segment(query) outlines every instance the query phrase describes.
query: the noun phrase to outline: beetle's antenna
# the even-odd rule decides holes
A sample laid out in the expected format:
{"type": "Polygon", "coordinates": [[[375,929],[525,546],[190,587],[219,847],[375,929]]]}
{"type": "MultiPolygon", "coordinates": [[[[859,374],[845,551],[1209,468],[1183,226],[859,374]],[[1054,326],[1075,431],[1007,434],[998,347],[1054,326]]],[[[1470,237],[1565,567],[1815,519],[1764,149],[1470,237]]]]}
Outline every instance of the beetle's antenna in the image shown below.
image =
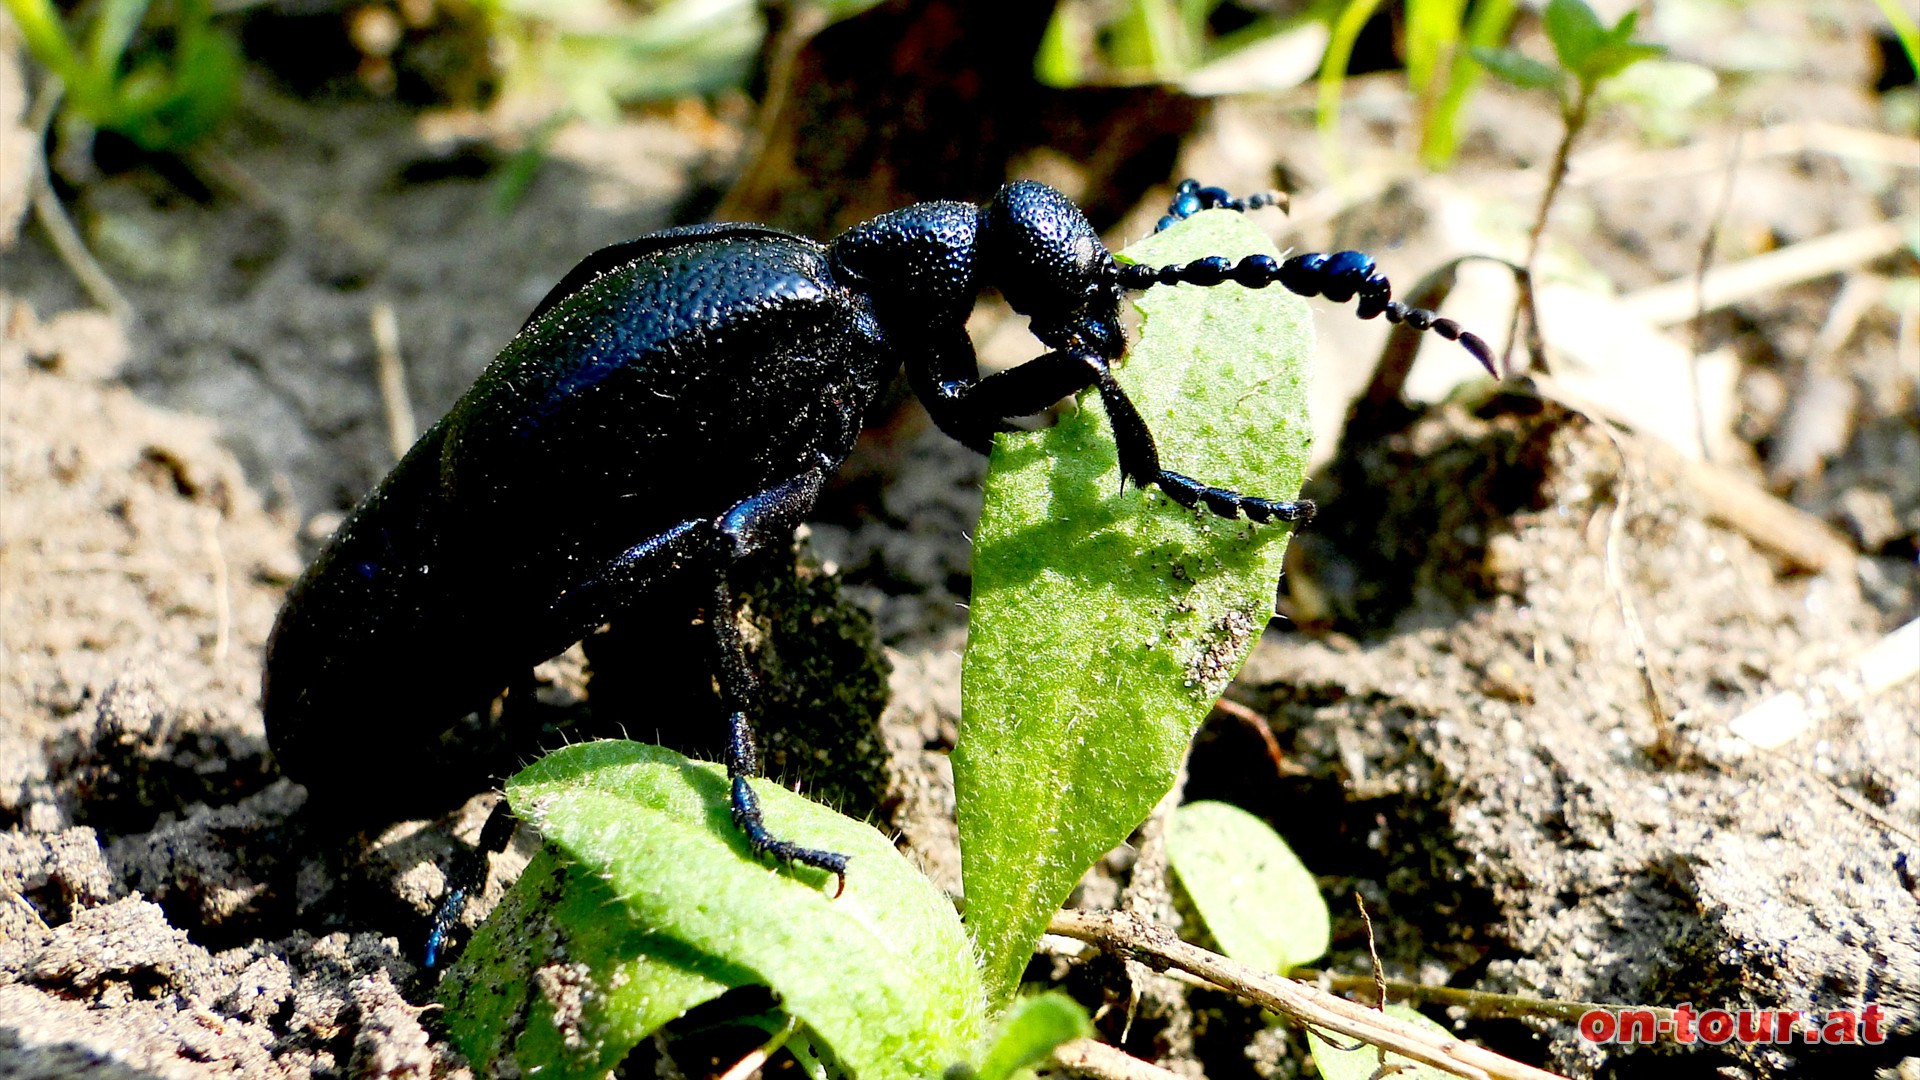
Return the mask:
{"type": "Polygon", "coordinates": [[[1276,206],[1286,210],[1290,204],[1286,194],[1273,191],[1256,192],[1243,198],[1236,198],[1221,188],[1201,185],[1197,180],[1189,178],[1179,184],[1166,216],[1159,219],[1155,229],[1156,234],[1203,210],[1218,208],[1241,212],[1276,206]]]}
{"type": "Polygon", "coordinates": [[[1235,263],[1222,256],[1211,256],[1184,264],[1155,267],[1143,264],[1117,265],[1114,279],[1123,290],[1140,291],[1157,284],[1185,284],[1208,287],[1231,281],[1250,288],[1262,288],[1277,283],[1297,294],[1308,297],[1319,296],[1337,304],[1358,297],[1357,316],[1365,320],[1384,315],[1391,324],[1404,323],[1458,343],[1498,379],[1492,351],[1482,338],[1430,310],[1412,307],[1392,299],[1388,277],[1376,271],[1374,260],[1362,253],[1346,251],[1329,254],[1312,253],[1290,257],[1283,262],[1265,254],[1248,255],[1235,263]]]}

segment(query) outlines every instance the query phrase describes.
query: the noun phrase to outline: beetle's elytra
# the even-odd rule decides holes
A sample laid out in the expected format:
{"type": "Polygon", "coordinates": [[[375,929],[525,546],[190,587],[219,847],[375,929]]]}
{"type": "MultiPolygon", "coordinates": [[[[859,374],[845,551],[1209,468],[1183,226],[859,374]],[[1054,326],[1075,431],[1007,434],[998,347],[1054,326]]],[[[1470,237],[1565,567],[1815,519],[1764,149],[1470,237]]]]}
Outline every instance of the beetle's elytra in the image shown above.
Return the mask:
{"type": "MultiPolygon", "coordinates": [[[[1356,253],[1201,260],[1173,267],[1119,266],[1073,202],[1041,183],[1011,182],[984,205],[932,201],[876,217],[825,245],[759,225],[721,224],[672,229],[591,254],[548,294],[502,354],[352,513],[291,591],[269,641],[263,696],[269,742],[284,771],[307,786],[315,812],[352,825],[444,813],[513,767],[524,747],[477,753],[447,736],[455,724],[613,615],[644,615],[665,594],[708,605],[727,724],[734,818],[758,851],[843,873],[846,858],[768,836],[747,778],[758,771],[751,727],[755,687],[736,629],[730,569],[752,554],[787,544],[830,476],[849,454],[869,406],[899,368],[941,429],[983,453],[1006,418],[1037,412],[1075,391],[1098,388],[1127,478],[1224,517],[1301,522],[1314,508],[1211,487],[1161,466],[1151,433],[1108,370],[1126,348],[1117,310],[1122,293],[1159,284],[1283,286],[1301,294],[1358,300],[1362,318],[1383,314],[1460,342],[1491,369],[1487,346],[1448,320],[1397,303],[1369,258],[1356,253]],[[1022,366],[982,379],[964,326],[978,292],[996,286],[1048,351],[1022,366]],[[403,656],[410,680],[374,699],[367,681],[403,656]]],[[[1204,208],[1266,205],[1186,181],[1162,226],[1204,208]]]]}

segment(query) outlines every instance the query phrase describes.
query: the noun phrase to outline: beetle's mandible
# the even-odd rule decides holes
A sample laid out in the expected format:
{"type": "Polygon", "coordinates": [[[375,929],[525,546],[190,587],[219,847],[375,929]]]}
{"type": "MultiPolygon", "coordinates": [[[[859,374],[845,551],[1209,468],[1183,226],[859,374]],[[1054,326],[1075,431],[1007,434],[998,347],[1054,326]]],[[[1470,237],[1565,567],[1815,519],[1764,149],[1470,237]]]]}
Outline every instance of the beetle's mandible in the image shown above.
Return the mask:
{"type": "MultiPolygon", "coordinates": [[[[1036,412],[1081,389],[1096,388],[1110,419],[1124,476],[1190,507],[1258,522],[1306,520],[1314,507],[1215,488],[1163,467],[1150,431],[1109,370],[1126,348],[1118,308],[1123,293],[1157,284],[1283,286],[1440,333],[1492,367],[1487,346],[1453,322],[1392,300],[1387,282],[1360,253],[1202,260],[1168,267],[1118,264],[1070,199],[1039,182],[1010,182],[984,205],[932,201],[876,217],[825,245],[755,224],[716,224],[672,229],[593,253],[552,289],[498,359],[353,511],[291,591],[269,641],[263,695],[269,743],[285,772],[309,788],[309,812],[355,826],[444,813],[514,766],[519,749],[489,759],[452,745],[451,730],[514,682],[615,615],[644,611],[667,593],[707,605],[727,726],[733,817],[757,851],[844,874],[846,857],[769,836],[748,778],[758,771],[752,727],[756,684],[739,639],[730,569],[755,553],[786,544],[853,445],[868,408],[900,367],[940,429],[982,453],[1007,418],[1036,412]],[[965,325],[978,292],[997,287],[1048,351],[1023,365],[982,379],[965,325]],[[406,656],[409,680],[369,695],[368,678],[406,656]]],[[[1185,181],[1161,227],[1203,208],[1267,205],[1185,181]]]]}

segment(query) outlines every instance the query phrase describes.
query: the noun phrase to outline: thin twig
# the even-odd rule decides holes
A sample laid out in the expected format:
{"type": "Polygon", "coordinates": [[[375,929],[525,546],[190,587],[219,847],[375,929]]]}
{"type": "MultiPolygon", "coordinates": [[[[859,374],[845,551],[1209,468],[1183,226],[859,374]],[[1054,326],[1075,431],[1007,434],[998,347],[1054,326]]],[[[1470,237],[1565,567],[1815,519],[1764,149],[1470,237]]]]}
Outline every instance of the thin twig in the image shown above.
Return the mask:
{"type": "Polygon", "coordinates": [[[386,417],[390,446],[396,460],[403,458],[416,440],[417,426],[406,384],[404,365],[398,334],[397,321],[392,305],[383,299],[374,303],[370,314],[371,330],[375,345],[379,387],[386,417]]]}
{"type": "Polygon", "coordinates": [[[57,254],[96,305],[117,320],[124,319],[132,310],[131,305],[91,254],[53,189],[50,170],[44,152],[46,130],[65,90],[58,77],[48,76],[41,89],[28,119],[36,147],[33,158],[34,177],[30,180],[31,200],[36,216],[57,254]]]}
{"type": "Polygon", "coordinates": [[[1673,762],[1682,749],[1674,720],[1675,712],[1665,688],[1667,677],[1654,664],[1651,645],[1625,582],[1620,563],[1620,552],[1625,542],[1625,525],[1632,492],[1631,463],[1619,438],[1610,422],[1600,418],[1595,424],[1612,446],[1620,464],[1613,507],[1610,513],[1603,560],[1605,582],[1614,598],[1632,647],[1646,705],[1655,729],[1655,740],[1651,750],[1660,761],[1673,762]]]}
{"type": "Polygon", "coordinates": [[[1306,769],[1287,760],[1275,737],[1268,719],[1250,707],[1222,696],[1215,702],[1214,709],[1239,721],[1260,738],[1274,766],[1276,773],[1283,777],[1304,776],[1306,769]]]}
{"type": "Polygon", "coordinates": [[[1376,994],[1375,1003],[1377,1008],[1384,1009],[1388,1000],[1388,991],[1383,967],[1377,948],[1377,943],[1371,918],[1361,894],[1356,890],[1354,894],[1355,903],[1363,922],[1376,994]]]}
{"type": "Polygon", "coordinates": [[[1758,748],[1771,750],[1786,745],[1824,720],[1920,675],[1920,618],[1880,638],[1873,646],[1809,677],[1798,687],[1773,695],[1729,722],[1730,730],[1758,748]]]}
{"type": "MultiPolygon", "coordinates": [[[[1384,971],[1377,948],[1377,943],[1371,918],[1361,894],[1357,889],[1354,893],[1355,903],[1363,922],[1374,983],[1375,997],[1375,1007],[1384,1014],[1388,1001],[1384,971]]],[[[1377,1078],[1397,1069],[1391,1069],[1387,1060],[1387,1051],[1381,1047],[1376,1047],[1378,1066],[1373,1076],[1377,1078]]]]}
{"type": "Polygon", "coordinates": [[[1714,455],[1713,441],[1709,439],[1703,404],[1700,367],[1700,359],[1705,347],[1706,303],[1705,282],[1717,246],[1721,225],[1729,211],[1740,160],[1741,141],[1737,132],[1729,156],[1719,200],[1702,240],[1695,270],[1695,312],[1691,322],[1692,342],[1689,358],[1689,368],[1696,433],[1703,455],[1710,461],[1714,455]]]}
{"type": "MultiPolygon", "coordinates": [[[[1885,167],[1910,170],[1920,166],[1911,137],[1814,121],[1777,124],[1754,132],[1740,131],[1732,138],[1735,164],[1752,164],[1770,157],[1797,156],[1814,153],[1873,163],[1885,167]]],[[[1687,146],[1653,150],[1609,146],[1584,154],[1570,164],[1566,187],[1583,187],[1651,182],[1670,185],[1680,178],[1724,169],[1729,151],[1725,142],[1708,138],[1687,146]]]]}
{"type": "Polygon", "coordinates": [[[232,610],[229,566],[219,534],[220,512],[210,507],[204,510],[202,517],[203,545],[212,566],[212,578],[216,623],[213,662],[216,671],[224,671],[232,636],[232,610]]]}
{"type": "Polygon", "coordinates": [[[1182,1080],[1180,1074],[1132,1056],[1108,1044],[1082,1038],[1063,1043],[1053,1051],[1052,1064],[1071,1073],[1100,1080],[1182,1080]]]}
{"type": "MultiPolygon", "coordinates": [[[[1413,1004],[1434,1005],[1461,1009],[1470,1017],[1516,1019],[1541,1018],[1577,1023],[1585,1014],[1600,1011],[1618,1013],[1626,1010],[1650,1012],[1658,1019],[1672,1020],[1673,1012],[1670,1008],[1580,1001],[1568,1001],[1387,980],[1384,985],[1393,999],[1413,1004]]],[[[1295,978],[1339,992],[1356,993],[1378,988],[1375,976],[1331,972],[1318,969],[1296,968],[1291,973],[1295,978]]]]}
{"type": "Polygon", "coordinates": [[[1849,437],[1855,398],[1854,384],[1836,358],[1865,316],[1879,305],[1886,292],[1886,279],[1874,274],[1852,273],[1846,277],[1802,363],[1786,417],[1781,421],[1768,462],[1768,482],[1778,489],[1819,472],[1828,457],[1842,449],[1849,437]]]}
{"type": "Polygon", "coordinates": [[[1639,290],[1620,298],[1626,310],[1655,326],[1669,326],[1684,321],[1700,309],[1715,310],[1794,285],[1852,269],[1900,250],[1920,219],[1910,216],[1832,233],[1716,268],[1697,284],[1692,276],[1639,290]]]}
{"type": "MultiPolygon", "coordinates": [[[[1563,111],[1563,135],[1557,147],[1536,217],[1530,230],[1526,255],[1523,263],[1526,281],[1530,283],[1534,280],[1539,254],[1552,206],[1566,178],[1571,148],[1586,122],[1593,87],[1583,81],[1573,101],[1565,104],[1563,111]]],[[[1519,336],[1520,320],[1524,309],[1535,323],[1529,339],[1539,333],[1535,312],[1530,303],[1517,305],[1511,318],[1507,339],[1500,366],[1502,373],[1512,374],[1511,357],[1519,336]]]]}
{"type": "MultiPolygon", "coordinates": [[[[1853,544],[1827,523],[1760,488],[1751,479],[1726,468],[1701,461],[1683,460],[1679,465],[1689,491],[1709,519],[1742,535],[1757,547],[1782,559],[1790,568],[1818,573],[1850,566],[1856,555],[1853,544]]],[[[1535,375],[1533,383],[1536,393],[1594,421],[1631,427],[1631,421],[1586,398],[1555,378],[1535,375]]],[[[1653,453],[1666,445],[1654,440],[1642,440],[1641,445],[1653,453]]]]}
{"type": "Polygon", "coordinates": [[[1453,1075],[1481,1080],[1553,1080],[1557,1075],[1504,1057],[1474,1044],[1427,1030],[1305,984],[1259,970],[1180,940],[1169,930],[1126,912],[1061,911],[1054,915],[1048,932],[1099,945],[1104,949],[1155,965],[1179,967],[1266,1009],[1291,1017],[1306,1025],[1364,1041],[1453,1075]]]}

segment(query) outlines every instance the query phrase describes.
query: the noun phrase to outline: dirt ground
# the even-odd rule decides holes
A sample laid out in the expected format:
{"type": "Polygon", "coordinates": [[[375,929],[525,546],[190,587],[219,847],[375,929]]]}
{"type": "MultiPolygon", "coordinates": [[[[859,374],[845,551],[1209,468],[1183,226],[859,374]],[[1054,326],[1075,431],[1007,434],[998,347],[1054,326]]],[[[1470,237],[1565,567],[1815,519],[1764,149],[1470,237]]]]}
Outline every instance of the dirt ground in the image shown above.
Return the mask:
{"type": "MultiPolygon", "coordinates": [[[[1668,325],[1671,370],[1608,374],[1607,363],[1642,362],[1624,330],[1583,337],[1546,315],[1553,378],[1433,404],[1349,412],[1385,333],[1322,307],[1316,524],[1296,541],[1277,619],[1195,746],[1186,797],[1230,799],[1272,821],[1322,880],[1337,917],[1330,971],[1369,971],[1355,893],[1365,902],[1387,978],[1562,1000],[1734,1009],[1884,1009],[1883,1045],[1594,1045],[1561,1020],[1453,1018],[1499,1051],[1576,1077],[1920,1077],[1920,682],[1864,686],[1857,659],[1920,612],[1920,362],[1913,314],[1871,304],[1834,332],[1847,292],[1917,272],[1896,245],[1845,268],[1719,308],[1702,321],[1696,432],[1659,412],[1686,379],[1689,328],[1668,325]],[[1765,731],[1740,718],[1784,692],[1807,705],[1765,731]]],[[[539,175],[510,213],[490,204],[497,154],[463,121],[359,93],[303,102],[256,70],[236,116],[188,171],[205,189],[143,165],[71,192],[70,209],[131,305],[120,317],[95,311],[19,199],[27,77],[12,44],[0,42],[0,357],[0,1077],[444,1076],[466,1068],[438,1034],[417,946],[462,838],[478,832],[483,801],[452,822],[398,825],[359,853],[315,851],[299,818],[305,791],[279,775],[262,736],[258,686],[264,642],[283,592],[343,513],[394,461],[395,422],[380,388],[376,313],[390,310],[416,423],[439,416],[582,253],[680,221],[726,180],[744,141],[744,113],[690,106],[561,130],[539,175]]],[[[1757,39],[1794,38],[1793,61],[1729,84],[1719,112],[1687,133],[1692,164],[1612,121],[1583,143],[1548,252],[1559,276],[1627,295],[1692,276],[1716,205],[1722,262],[1920,213],[1920,141],[1888,133],[1875,84],[1872,7],[1752,4],[1740,30],[1689,42],[1689,58],[1725,65],[1757,39]],[[1806,133],[1785,151],[1738,149],[1764,126],[1806,133]],[[1872,134],[1891,155],[1851,150],[1836,131],[1872,134]]],[[[878,727],[846,733],[853,785],[943,887],[959,889],[950,773],[972,524],[984,465],[900,408],[869,438],[806,532],[810,557],[892,666],[878,727]]],[[[1289,243],[1367,247],[1402,282],[1468,251],[1515,255],[1557,134],[1550,107],[1519,94],[1484,93],[1455,172],[1418,179],[1389,167],[1407,108],[1399,82],[1357,83],[1348,185],[1337,184],[1298,102],[1215,101],[1198,111],[1176,169],[1244,189],[1297,180],[1289,243]]],[[[1069,977],[1088,999],[1139,997],[1104,1020],[1109,1038],[1188,1077],[1299,1076],[1303,1039],[1225,998],[1094,966],[1069,977]]],[[[1172,919],[1162,861],[1121,852],[1091,874],[1078,903],[1153,897],[1172,919]]],[[[1448,313],[1498,334],[1511,297],[1466,271],[1448,313]]],[[[1445,347],[1425,352],[1408,387],[1439,398],[1463,360],[1445,347]]],[[[1035,350],[1016,322],[984,314],[983,353],[1019,360],[1035,350]]],[[[1029,154],[1016,167],[1067,187],[1095,182],[1056,158],[1029,154]]],[[[1147,229],[1164,186],[1113,223],[1116,241],[1147,229]]],[[[556,701],[579,697],[579,654],[547,671],[556,701]]],[[[774,745],[773,764],[808,759],[805,733],[774,745]]]]}

